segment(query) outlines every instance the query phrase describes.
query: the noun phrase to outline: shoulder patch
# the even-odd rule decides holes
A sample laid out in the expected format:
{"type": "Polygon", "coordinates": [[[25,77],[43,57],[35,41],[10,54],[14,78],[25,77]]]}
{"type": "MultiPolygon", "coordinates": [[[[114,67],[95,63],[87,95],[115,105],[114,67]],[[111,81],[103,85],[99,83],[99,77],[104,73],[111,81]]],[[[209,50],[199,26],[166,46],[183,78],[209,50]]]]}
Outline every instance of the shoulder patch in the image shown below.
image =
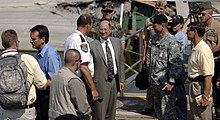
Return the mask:
{"type": "Polygon", "coordinates": [[[88,48],[87,44],[81,44],[80,46],[82,51],[86,53],[88,52],[88,48]]]}

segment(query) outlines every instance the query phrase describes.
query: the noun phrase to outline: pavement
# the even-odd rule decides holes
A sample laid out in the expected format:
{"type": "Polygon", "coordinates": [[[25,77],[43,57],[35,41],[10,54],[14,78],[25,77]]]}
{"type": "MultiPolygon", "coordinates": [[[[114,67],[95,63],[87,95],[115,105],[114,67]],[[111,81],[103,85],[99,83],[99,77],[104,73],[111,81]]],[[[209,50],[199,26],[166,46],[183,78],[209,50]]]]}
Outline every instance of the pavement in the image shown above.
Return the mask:
{"type": "Polygon", "coordinates": [[[118,97],[117,103],[116,116],[116,120],[156,120],[156,118],[152,116],[148,115],[143,115],[140,113],[144,110],[145,106],[145,100],[142,98],[137,97],[135,93],[134,95],[133,93],[134,97],[118,97]]]}

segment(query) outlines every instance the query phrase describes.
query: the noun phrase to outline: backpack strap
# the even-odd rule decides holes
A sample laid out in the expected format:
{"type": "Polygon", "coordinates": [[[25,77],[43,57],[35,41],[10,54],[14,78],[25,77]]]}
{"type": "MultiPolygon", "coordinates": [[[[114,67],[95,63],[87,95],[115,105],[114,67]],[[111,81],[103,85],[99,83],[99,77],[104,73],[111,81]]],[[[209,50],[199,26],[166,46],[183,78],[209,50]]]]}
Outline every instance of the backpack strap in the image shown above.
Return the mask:
{"type": "MultiPolygon", "coordinates": [[[[22,62],[21,57],[21,55],[23,54],[19,53],[15,55],[15,56],[17,60],[19,66],[22,62]]],[[[34,80],[31,84],[30,82],[30,86],[28,87],[30,90],[31,86],[34,84],[34,80]]],[[[23,70],[22,72],[24,74],[25,74],[23,70]]],[[[28,75],[23,75],[26,76],[28,75]]],[[[27,73],[26,72],[26,74],[27,74],[27,73]]],[[[25,79],[26,79],[26,78],[25,77],[25,79]]],[[[27,80],[27,82],[28,82],[28,81],[27,80]]],[[[28,91],[29,91],[29,90],[28,89],[28,91]]],[[[29,94],[29,93],[28,92],[28,94],[29,94]]]]}

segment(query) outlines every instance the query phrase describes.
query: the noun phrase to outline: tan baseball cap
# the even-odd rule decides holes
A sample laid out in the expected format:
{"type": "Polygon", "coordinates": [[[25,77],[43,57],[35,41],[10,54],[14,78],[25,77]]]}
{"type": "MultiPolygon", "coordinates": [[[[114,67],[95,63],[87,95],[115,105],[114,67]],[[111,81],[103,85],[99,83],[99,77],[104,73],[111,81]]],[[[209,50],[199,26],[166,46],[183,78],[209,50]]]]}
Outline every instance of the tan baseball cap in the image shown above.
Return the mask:
{"type": "Polygon", "coordinates": [[[211,6],[211,2],[207,1],[208,2],[203,2],[199,4],[198,3],[200,11],[208,10],[209,9],[213,9],[212,4],[211,6]]]}
{"type": "Polygon", "coordinates": [[[114,10],[114,3],[110,1],[105,1],[102,5],[102,10],[114,10]]]}
{"type": "Polygon", "coordinates": [[[156,2],[156,6],[163,7],[165,7],[167,5],[167,1],[165,0],[159,0],[156,2]]]}

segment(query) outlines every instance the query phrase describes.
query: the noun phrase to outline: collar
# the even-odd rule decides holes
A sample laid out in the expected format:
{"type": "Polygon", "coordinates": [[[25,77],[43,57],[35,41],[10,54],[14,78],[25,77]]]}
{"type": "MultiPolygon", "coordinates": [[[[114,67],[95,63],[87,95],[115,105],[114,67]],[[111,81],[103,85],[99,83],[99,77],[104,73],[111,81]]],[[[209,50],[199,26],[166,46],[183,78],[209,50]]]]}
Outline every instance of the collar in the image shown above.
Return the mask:
{"type": "Polygon", "coordinates": [[[213,18],[209,18],[211,19],[211,23],[207,26],[206,25],[206,30],[210,29],[214,22],[214,18],[212,17],[213,18]]]}
{"type": "Polygon", "coordinates": [[[103,43],[107,41],[107,42],[111,44],[111,40],[109,38],[106,40],[105,40],[100,37],[100,42],[103,43]]]}
{"type": "Polygon", "coordinates": [[[15,49],[10,49],[2,51],[1,55],[3,56],[12,55],[18,54],[17,50],[15,49]]]}
{"type": "Polygon", "coordinates": [[[47,43],[42,50],[38,51],[37,54],[38,55],[42,56],[43,57],[47,50],[49,46],[49,44],[47,43]]]}
{"type": "Polygon", "coordinates": [[[85,36],[78,30],[74,31],[79,34],[80,35],[82,35],[85,39],[85,36]]]}
{"type": "Polygon", "coordinates": [[[200,48],[200,47],[204,41],[203,42],[203,38],[192,50],[196,50],[196,49],[200,48]]]}

